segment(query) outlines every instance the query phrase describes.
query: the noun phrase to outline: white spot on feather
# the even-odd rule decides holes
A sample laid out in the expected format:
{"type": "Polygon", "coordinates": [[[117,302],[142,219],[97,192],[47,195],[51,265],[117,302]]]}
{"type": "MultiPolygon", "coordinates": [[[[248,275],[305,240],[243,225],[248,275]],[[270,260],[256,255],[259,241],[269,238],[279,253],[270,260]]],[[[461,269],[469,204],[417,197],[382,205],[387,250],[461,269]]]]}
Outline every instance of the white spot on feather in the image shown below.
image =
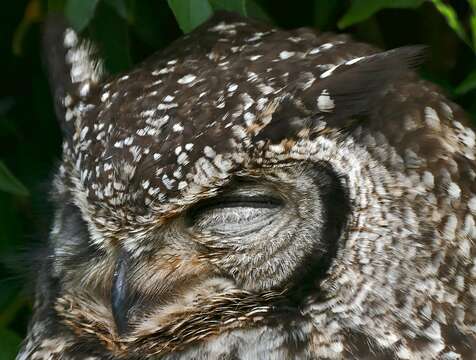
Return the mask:
{"type": "Polygon", "coordinates": [[[330,96],[329,92],[325,88],[321,93],[317,100],[317,104],[318,108],[321,112],[331,112],[334,108],[334,102],[330,96]]]}
{"type": "Polygon", "coordinates": [[[64,46],[70,48],[76,46],[78,42],[78,38],[76,33],[75,32],[75,31],[70,28],[66,29],[64,37],[64,46]]]}
{"type": "Polygon", "coordinates": [[[107,91],[105,92],[101,95],[101,100],[102,102],[106,101],[109,97],[109,92],[107,91]]]}
{"type": "Polygon", "coordinates": [[[188,183],[184,181],[180,181],[182,182],[179,182],[178,186],[178,190],[181,190],[185,188],[186,186],[187,188],[188,183]]]}
{"type": "Polygon", "coordinates": [[[331,67],[331,68],[320,75],[320,78],[325,78],[330,76],[339,65],[335,66],[331,67]]]}
{"type": "Polygon", "coordinates": [[[90,90],[90,86],[89,82],[84,82],[80,87],[79,91],[79,95],[82,97],[84,97],[88,95],[90,90]]]}
{"type": "Polygon", "coordinates": [[[146,190],[150,185],[150,181],[148,180],[146,180],[142,182],[142,186],[144,190],[145,189],[146,190]]]}
{"type": "Polygon", "coordinates": [[[279,55],[280,59],[285,60],[295,55],[295,52],[289,51],[281,51],[279,55]]]}
{"type": "Polygon", "coordinates": [[[425,171],[422,177],[422,180],[426,188],[431,189],[434,187],[434,177],[432,173],[428,171],[425,171]]]}
{"type": "Polygon", "coordinates": [[[429,107],[425,107],[424,112],[425,118],[425,122],[429,128],[436,130],[440,130],[441,126],[440,124],[440,120],[437,113],[433,108],[429,107]]]}
{"type": "Polygon", "coordinates": [[[475,215],[476,215],[476,196],[473,196],[468,202],[468,207],[471,212],[475,215]]]}
{"type": "Polygon", "coordinates": [[[192,82],[196,79],[196,76],[192,74],[189,74],[184,76],[177,81],[180,84],[188,84],[192,82]]]}
{"type": "Polygon", "coordinates": [[[322,44],[322,45],[311,50],[310,50],[309,54],[314,55],[312,54],[316,54],[322,51],[322,50],[326,50],[332,48],[334,45],[331,43],[324,43],[326,44],[322,44]]]}
{"type": "Polygon", "coordinates": [[[244,119],[247,126],[250,126],[254,121],[256,117],[253,113],[249,112],[246,112],[244,115],[244,119]]]}
{"type": "Polygon", "coordinates": [[[210,146],[205,146],[204,149],[204,153],[207,157],[212,158],[214,158],[216,155],[215,149],[214,151],[210,146]]]}
{"type": "Polygon", "coordinates": [[[237,90],[238,86],[239,85],[232,83],[234,84],[230,84],[227,89],[229,92],[233,92],[237,90]]]}
{"type": "Polygon", "coordinates": [[[452,215],[449,215],[446,223],[443,229],[443,235],[446,240],[452,241],[454,240],[456,235],[455,234],[458,222],[457,218],[454,214],[450,214],[452,215]]]}
{"type": "Polygon", "coordinates": [[[262,57],[264,55],[252,55],[254,56],[250,56],[249,59],[252,61],[254,61],[262,57]]]}
{"type": "Polygon", "coordinates": [[[451,198],[457,199],[459,198],[461,194],[461,190],[459,186],[454,182],[452,182],[448,187],[447,191],[451,198]]]}
{"type": "Polygon", "coordinates": [[[71,106],[71,105],[73,101],[72,97],[68,94],[67,94],[64,99],[63,103],[65,107],[67,107],[71,106]]]}
{"type": "Polygon", "coordinates": [[[351,65],[356,63],[362,60],[363,59],[365,58],[363,57],[356,57],[358,58],[354,58],[350,60],[345,63],[347,65],[351,65]]]}
{"type": "Polygon", "coordinates": [[[181,123],[176,123],[178,124],[174,124],[172,129],[173,129],[174,132],[179,132],[184,130],[184,128],[181,123]]]}

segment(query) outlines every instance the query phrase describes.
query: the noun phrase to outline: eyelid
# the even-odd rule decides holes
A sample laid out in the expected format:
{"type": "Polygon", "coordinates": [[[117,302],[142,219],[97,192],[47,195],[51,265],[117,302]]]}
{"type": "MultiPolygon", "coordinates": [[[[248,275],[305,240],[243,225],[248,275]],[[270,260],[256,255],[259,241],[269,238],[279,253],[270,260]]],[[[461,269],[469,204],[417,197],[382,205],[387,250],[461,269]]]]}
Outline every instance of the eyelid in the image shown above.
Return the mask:
{"type": "Polygon", "coordinates": [[[220,196],[210,199],[196,205],[190,209],[187,216],[191,221],[192,224],[196,222],[197,218],[208,211],[232,208],[245,208],[268,209],[282,207],[284,203],[282,199],[275,197],[264,195],[250,196],[231,195],[227,196],[220,196]]]}

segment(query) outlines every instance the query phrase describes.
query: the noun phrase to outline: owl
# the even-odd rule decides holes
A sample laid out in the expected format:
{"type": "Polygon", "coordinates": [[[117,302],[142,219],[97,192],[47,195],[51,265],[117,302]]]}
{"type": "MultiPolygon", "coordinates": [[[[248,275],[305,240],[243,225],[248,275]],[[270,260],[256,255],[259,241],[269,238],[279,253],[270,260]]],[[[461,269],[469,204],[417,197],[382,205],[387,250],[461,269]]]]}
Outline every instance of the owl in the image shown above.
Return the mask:
{"type": "Polygon", "coordinates": [[[230,13],[217,13],[212,19],[124,74],[108,76],[96,45],[74,32],[60,17],[51,17],[45,31],[47,62],[56,110],[64,135],[62,158],[52,185],[52,200],[56,208],[45,256],[38,274],[33,317],[18,360],[255,359],[473,359],[476,351],[476,221],[476,137],[463,110],[445,98],[436,86],[419,78],[413,68],[422,61],[423,48],[412,46],[384,51],[344,36],[303,28],[289,32],[230,13]]]}

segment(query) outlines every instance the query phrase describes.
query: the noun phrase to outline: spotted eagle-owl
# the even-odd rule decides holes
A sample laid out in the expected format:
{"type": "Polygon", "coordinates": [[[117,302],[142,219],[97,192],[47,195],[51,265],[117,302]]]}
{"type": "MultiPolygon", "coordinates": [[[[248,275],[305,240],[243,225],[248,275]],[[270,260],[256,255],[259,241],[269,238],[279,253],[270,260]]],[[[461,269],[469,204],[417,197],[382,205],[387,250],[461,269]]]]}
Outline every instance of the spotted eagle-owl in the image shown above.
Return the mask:
{"type": "Polygon", "coordinates": [[[51,83],[64,136],[63,158],[54,181],[53,200],[57,206],[47,252],[38,277],[34,315],[19,359],[474,359],[475,344],[476,164],[475,135],[462,109],[446,99],[434,85],[419,79],[411,68],[421,60],[421,47],[406,47],[384,52],[340,34],[320,34],[310,29],[285,31],[231,14],[222,13],[125,74],[107,77],[95,46],[53,17],[45,34],[51,83]]]}

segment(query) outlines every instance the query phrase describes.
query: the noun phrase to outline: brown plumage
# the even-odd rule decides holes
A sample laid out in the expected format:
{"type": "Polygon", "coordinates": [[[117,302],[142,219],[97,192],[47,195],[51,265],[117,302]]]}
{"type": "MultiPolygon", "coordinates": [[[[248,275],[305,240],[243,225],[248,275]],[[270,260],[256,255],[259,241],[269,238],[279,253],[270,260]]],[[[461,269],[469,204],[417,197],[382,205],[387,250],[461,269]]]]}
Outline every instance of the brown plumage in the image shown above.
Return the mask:
{"type": "Polygon", "coordinates": [[[181,359],[471,359],[476,345],[475,338],[476,136],[462,110],[443,96],[437,87],[418,78],[411,68],[422,60],[422,48],[406,47],[384,52],[343,35],[320,34],[310,29],[284,31],[227,13],[221,14],[125,74],[107,77],[93,45],[79,37],[58,19],[52,19],[44,37],[51,54],[48,61],[58,117],[64,132],[63,160],[53,186],[57,210],[49,244],[50,254],[38,279],[35,312],[27,339],[18,359],[142,359],[146,358],[181,359]]]}

